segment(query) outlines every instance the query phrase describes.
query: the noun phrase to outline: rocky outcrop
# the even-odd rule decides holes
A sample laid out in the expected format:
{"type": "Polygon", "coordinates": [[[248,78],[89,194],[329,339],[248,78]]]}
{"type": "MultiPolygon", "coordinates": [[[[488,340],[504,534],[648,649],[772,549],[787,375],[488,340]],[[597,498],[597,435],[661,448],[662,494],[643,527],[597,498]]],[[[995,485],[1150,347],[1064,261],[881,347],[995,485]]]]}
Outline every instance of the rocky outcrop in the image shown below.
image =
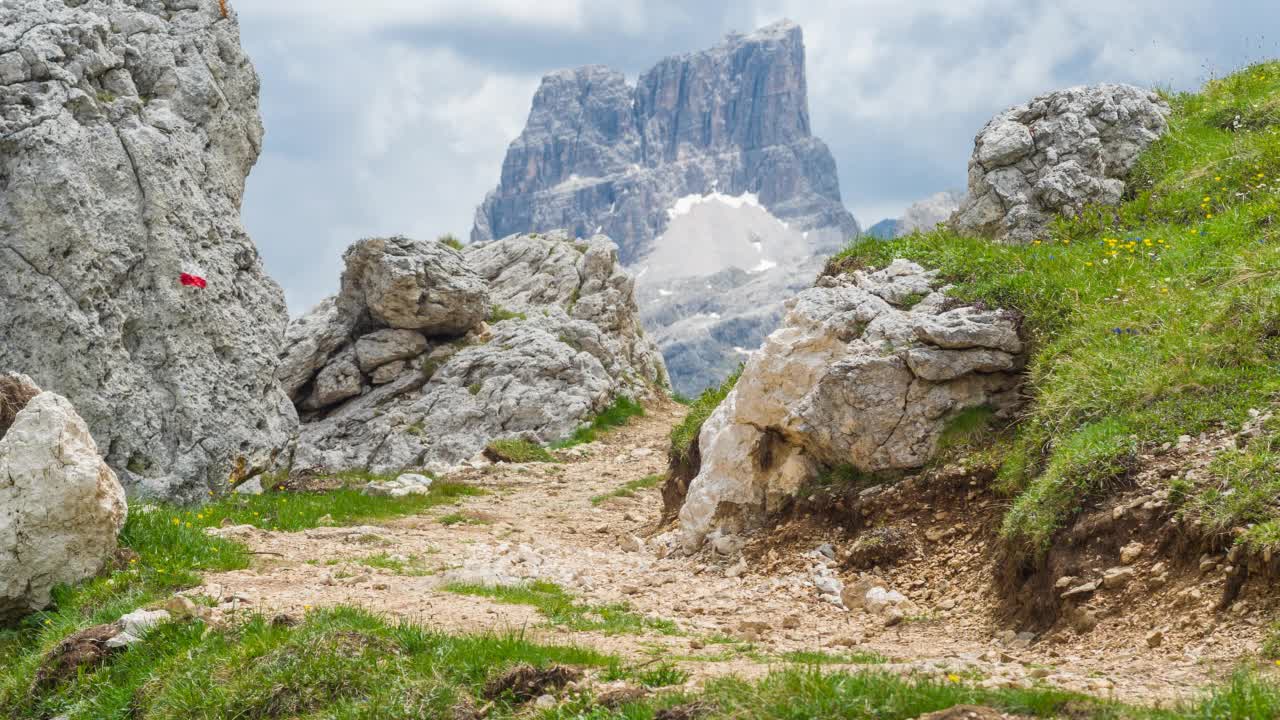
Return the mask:
{"type": "Polygon", "coordinates": [[[1014,315],[971,306],[950,307],[934,276],[913,263],[898,260],[882,270],[828,278],[789,301],[786,321],[748,362],[734,390],[705,423],[698,439],[702,466],[690,485],[679,518],[687,547],[697,547],[710,532],[735,532],[758,525],[823,468],[848,464],[865,473],[917,468],[929,460],[947,423],[966,408],[989,407],[998,414],[1011,412],[1016,401],[1024,350],[1014,315]]]}
{"type": "Polygon", "coordinates": [[[1127,85],[1103,84],[1095,86],[1075,87],[1044,95],[998,114],[978,133],[969,166],[968,198],[951,220],[952,227],[1012,242],[1028,242],[1043,236],[1048,223],[1057,215],[1074,216],[1088,205],[1117,205],[1125,192],[1125,181],[1140,153],[1168,130],[1166,119],[1172,109],[1157,93],[1127,85]]]}
{"type": "Polygon", "coordinates": [[[0,427],[0,624],[48,606],[54,586],[79,582],[98,573],[113,555],[127,512],[124,490],[99,453],[88,428],[67,399],[52,392],[43,392],[26,376],[0,374],[0,419],[8,417],[7,427],[0,427]]]}
{"type": "Polygon", "coordinates": [[[624,262],[630,264],[643,257],[652,241],[666,229],[668,212],[679,198],[717,191],[728,195],[755,194],[766,208],[798,229],[839,228],[846,239],[857,234],[856,222],[841,204],[834,161],[824,143],[810,135],[803,41],[800,27],[784,20],[750,35],[732,35],[711,50],[664,59],[630,87],[622,73],[596,65],[549,74],[535,95],[526,128],[508,149],[499,185],[478,208],[472,241],[485,241],[519,232],[565,229],[581,238],[601,231],[618,242],[624,262]]]}
{"type": "Polygon", "coordinates": [[[781,317],[780,300],[790,285],[811,283],[814,258],[830,254],[859,233],[856,221],[842,205],[834,160],[824,143],[810,133],[803,38],[799,26],[783,21],[748,35],[732,35],[715,48],[662,60],[630,87],[623,74],[597,65],[549,74],[535,95],[526,128],[508,149],[499,185],[478,209],[471,239],[482,242],[514,233],[563,229],[580,238],[603,232],[619,244],[622,261],[635,270],[646,322],[663,349],[677,390],[694,395],[740,361],[739,346],[752,351],[781,317]],[[699,201],[716,199],[747,218],[722,222],[698,221],[712,203],[688,212],[699,201]],[[786,240],[760,253],[760,235],[783,235],[786,240]],[[728,295],[718,291],[730,282],[740,290],[728,295]]]}
{"type": "Polygon", "coordinates": [[[241,225],[239,210],[246,176],[258,157],[263,133],[258,112],[258,78],[240,47],[235,16],[223,17],[215,3],[32,0],[0,5],[0,321],[0,365],[30,374],[43,386],[68,397],[83,416],[111,467],[133,493],[191,501],[273,464],[296,432],[296,414],[274,378],[277,350],[288,320],[282,292],[263,270],[256,249],[241,225]],[[180,283],[183,272],[205,278],[205,289],[180,283]]]}
{"type": "Polygon", "coordinates": [[[342,293],[291,324],[289,336],[296,344],[285,351],[281,370],[304,419],[294,463],[295,472],[370,469],[380,472],[451,465],[475,457],[492,439],[518,437],[541,443],[560,439],[620,397],[649,398],[668,383],[662,358],[638,325],[632,279],[620,268],[614,243],[601,236],[575,241],[561,234],[520,236],[467,247],[464,254],[436,242],[418,243],[403,238],[363,240],[347,252],[342,293]],[[397,274],[415,279],[398,284],[409,296],[387,300],[385,293],[369,291],[368,277],[382,278],[397,274]],[[442,306],[454,309],[438,321],[424,322],[442,306]],[[370,299],[397,309],[394,313],[374,312],[370,299]],[[435,258],[407,268],[405,257],[435,258]],[[369,248],[398,248],[370,259],[369,248]]]}

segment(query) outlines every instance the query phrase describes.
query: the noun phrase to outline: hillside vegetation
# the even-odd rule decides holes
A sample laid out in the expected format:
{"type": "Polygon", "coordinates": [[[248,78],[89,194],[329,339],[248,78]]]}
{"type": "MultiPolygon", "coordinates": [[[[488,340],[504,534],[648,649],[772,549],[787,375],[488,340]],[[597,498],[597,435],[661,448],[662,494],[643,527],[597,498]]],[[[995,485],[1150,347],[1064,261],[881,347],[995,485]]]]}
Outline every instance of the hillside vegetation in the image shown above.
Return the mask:
{"type": "MultiPolygon", "coordinates": [[[[1033,346],[1024,416],[997,439],[1001,456],[999,487],[1013,498],[1001,534],[1028,557],[1038,556],[1085,501],[1125,475],[1138,449],[1175,441],[1216,426],[1238,427],[1253,409],[1266,408],[1280,388],[1280,65],[1269,61],[1207,84],[1201,92],[1171,95],[1170,132],[1143,155],[1130,180],[1129,198],[1118,208],[1097,208],[1057,222],[1047,236],[1027,246],[1001,245],[942,229],[890,241],[857,243],[833,259],[829,272],[884,265],[895,258],[908,258],[941,271],[958,299],[1012,309],[1024,315],[1024,329],[1033,346]]],[[[1280,542],[1280,486],[1269,437],[1218,463],[1214,487],[1177,488],[1185,509],[1216,530],[1242,529],[1240,541],[1260,549],[1280,542]]]]}

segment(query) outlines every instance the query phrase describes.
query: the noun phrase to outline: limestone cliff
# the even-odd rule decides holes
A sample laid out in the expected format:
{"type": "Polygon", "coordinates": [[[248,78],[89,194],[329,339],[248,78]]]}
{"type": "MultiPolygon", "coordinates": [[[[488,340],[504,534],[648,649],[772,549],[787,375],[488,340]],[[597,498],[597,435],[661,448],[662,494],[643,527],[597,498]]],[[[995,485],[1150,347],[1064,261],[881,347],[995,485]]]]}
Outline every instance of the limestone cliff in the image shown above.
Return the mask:
{"type": "Polygon", "coordinates": [[[30,374],[40,386],[71,399],[112,468],[131,492],[189,501],[283,459],[298,425],[295,411],[273,377],[287,318],[282,291],[264,272],[255,247],[240,223],[240,204],[247,174],[259,156],[263,132],[258,111],[259,79],[240,46],[236,16],[224,17],[217,4],[153,0],[28,0],[0,4],[0,368],[30,374]],[[183,273],[204,278],[204,288],[181,283],[183,273]]]}

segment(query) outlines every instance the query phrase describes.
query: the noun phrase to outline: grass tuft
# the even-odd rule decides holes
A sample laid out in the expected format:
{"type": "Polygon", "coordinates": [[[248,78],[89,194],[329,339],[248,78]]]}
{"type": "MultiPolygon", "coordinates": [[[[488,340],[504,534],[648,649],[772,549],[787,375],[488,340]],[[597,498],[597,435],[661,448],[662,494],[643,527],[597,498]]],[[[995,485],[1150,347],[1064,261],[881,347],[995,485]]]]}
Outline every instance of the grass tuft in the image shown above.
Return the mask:
{"type": "Polygon", "coordinates": [[[562,449],[596,441],[600,434],[628,424],[632,418],[644,416],[645,410],[641,404],[625,396],[621,396],[616,399],[613,404],[597,415],[587,424],[579,428],[567,438],[552,445],[552,449],[562,449]]]}
{"type": "Polygon", "coordinates": [[[661,475],[650,475],[640,479],[629,481],[620,487],[606,493],[594,496],[590,500],[591,504],[598,505],[611,499],[623,497],[629,498],[634,497],[637,491],[655,487],[662,483],[665,478],[661,475]]]}
{"type": "Polygon", "coordinates": [[[486,597],[505,604],[529,605],[535,607],[546,617],[549,624],[577,631],[594,631],[612,635],[653,631],[662,634],[679,634],[674,623],[668,620],[645,617],[631,612],[626,604],[593,605],[577,603],[572,596],[557,584],[545,581],[535,581],[522,585],[497,587],[456,583],[445,586],[447,591],[464,595],[486,597]]]}
{"type": "Polygon", "coordinates": [[[681,462],[689,457],[690,449],[697,440],[703,424],[733,389],[741,375],[744,366],[741,366],[718,386],[705,390],[696,398],[688,403],[689,410],[682,422],[672,429],[670,436],[671,443],[670,450],[671,457],[681,462]]]}
{"type": "Polygon", "coordinates": [[[495,462],[524,463],[542,462],[547,463],[555,462],[555,458],[544,448],[532,442],[522,439],[498,439],[490,442],[485,451],[486,456],[495,462]]]}

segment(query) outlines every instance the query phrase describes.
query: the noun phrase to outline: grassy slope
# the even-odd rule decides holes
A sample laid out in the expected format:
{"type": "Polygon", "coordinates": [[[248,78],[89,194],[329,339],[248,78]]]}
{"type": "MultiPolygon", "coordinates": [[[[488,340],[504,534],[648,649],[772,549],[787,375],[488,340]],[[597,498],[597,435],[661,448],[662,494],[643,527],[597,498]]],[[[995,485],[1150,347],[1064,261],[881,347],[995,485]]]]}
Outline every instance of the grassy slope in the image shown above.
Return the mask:
{"type": "MultiPolygon", "coordinates": [[[[1026,247],[998,245],[943,230],[885,242],[862,242],[839,256],[844,266],[879,265],[901,256],[941,270],[959,298],[1015,309],[1023,313],[1034,349],[1029,382],[1030,403],[1001,469],[1002,488],[1016,498],[1002,528],[1006,537],[1032,553],[1040,551],[1089,496],[1123,473],[1138,446],[1162,443],[1218,425],[1239,426],[1250,408],[1266,407],[1280,389],[1280,128],[1274,113],[1280,93],[1280,63],[1267,63],[1208,84],[1202,93],[1174,96],[1170,133],[1143,155],[1131,181],[1135,194],[1118,209],[1098,209],[1058,223],[1044,239],[1026,247]],[[1239,130],[1231,127],[1237,114],[1246,119],[1239,130]]],[[[1200,511],[1213,515],[1221,526],[1272,520],[1276,512],[1246,517],[1208,499],[1200,511]]]]}

